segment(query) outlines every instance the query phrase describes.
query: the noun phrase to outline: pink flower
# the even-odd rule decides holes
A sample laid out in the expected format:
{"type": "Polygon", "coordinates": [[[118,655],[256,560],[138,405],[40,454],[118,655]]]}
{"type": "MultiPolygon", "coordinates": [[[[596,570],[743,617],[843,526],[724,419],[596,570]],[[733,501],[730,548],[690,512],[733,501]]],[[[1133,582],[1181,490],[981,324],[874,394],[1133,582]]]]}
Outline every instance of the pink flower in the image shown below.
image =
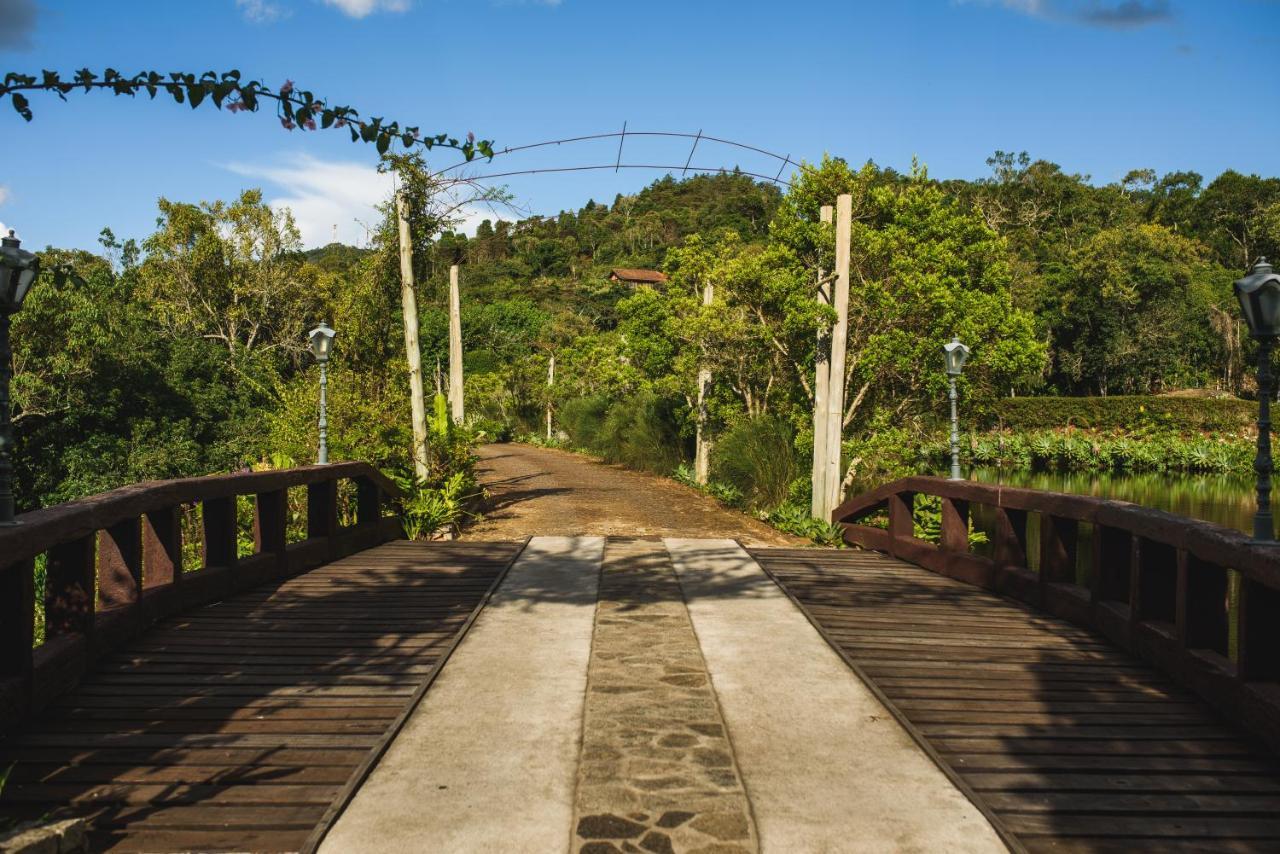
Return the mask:
{"type": "Polygon", "coordinates": [[[338,118],[334,123],[334,128],[341,128],[346,126],[347,120],[343,118],[338,118]]]}
{"type": "Polygon", "coordinates": [[[315,131],[317,126],[314,119],[309,119],[305,122],[304,126],[307,130],[311,131],[315,131]]]}
{"type": "Polygon", "coordinates": [[[294,122],[286,118],[282,117],[280,121],[283,127],[288,130],[293,130],[295,126],[294,122]]]}
{"type": "Polygon", "coordinates": [[[242,102],[236,101],[227,104],[226,108],[228,112],[235,113],[246,110],[247,108],[242,102]]]}
{"type": "Polygon", "coordinates": [[[474,132],[468,131],[467,135],[467,139],[469,143],[475,143],[475,137],[474,132]]]}
{"type": "Polygon", "coordinates": [[[279,93],[282,97],[286,96],[292,92],[294,88],[294,84],[292,80],[286,80],[284,84],[281,87],[279,93]]]}

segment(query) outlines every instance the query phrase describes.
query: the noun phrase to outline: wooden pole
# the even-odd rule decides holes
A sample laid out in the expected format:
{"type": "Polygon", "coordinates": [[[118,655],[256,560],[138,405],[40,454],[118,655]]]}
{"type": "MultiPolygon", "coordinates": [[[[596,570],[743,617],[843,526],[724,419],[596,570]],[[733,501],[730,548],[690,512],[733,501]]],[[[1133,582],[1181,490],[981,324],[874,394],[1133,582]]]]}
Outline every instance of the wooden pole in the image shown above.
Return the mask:
{"type": "MultiPolygon", "coordinates": [[[[813,418],[814,433],[811,484],[811,516],[824,521],[830,520],[830,509],[827,505],[826,471],[827,447],[827,402],[830,374],[830,352],[831,326],[818,331],[815,359],[814,407],[813,418]]],[[[830,306],[832,302],[832,283],[824,283],[825,272],[820,266],[817,271],[818,287],[817,299],[821,304],[830,306]]],[[[820,221],[825,224],[831,223],[833,218],[833,206],[825,205],[820,208],[820,221]]]]}
{"type": "Polygon", "coordinates": [[[550,354],[548,367],[547,386],[547,396],[545,416],[546,422],[546,438],[549,443],[552,438],[552,402],[551,395],[555,380],[555,371],[556,357],[554,352],[550,354]]]}
{"type": "Polygon", "coordinates": [[[840,504],[842,479],[841,462],[841,442],[842,438],[850,282],[852,195],[842,194],[837,197],[836,214],[836,236],[835,279],[832,298],[837,317],[832,332],[829,387],[827,399],[826,472],[826,501],[824,518],[830,521],[830,513],[840,504]]]}
{"type": "MultiPolygon", "coordinates": [[[[702,486],[709,482],[709,465],[710,443],[707,433],[708,410],[707,401],[712,379],[710,368],[704,365],[699,368],[697,383],[697,412],[695,446],[695,481],[702,486]]],[[[702,299],[703,306],[711,306],[714,296],[713,284],[709,281],[704,284],[702,299]]]]}
{"type": "Polygon", "coordinates": [[[398,192],[396,200],[398,221],[399,249],[402,284],[402,307],[406,352],[409,372],[414,465],[417,478],[424,480],[428,477],[427,454],[427,427],[418,326],[418,314],[414,281],[411,238],[408,216],[408,204],[403,194],[398,192]]]}
{"type": "Polygon", "coordinates": [[[449,359],[449,395],[452,417],[455,423],[461,423],[464,418],[463,373],[463,354],[461,337],[460,316],[459,269],[457,265],[452,265],[450,269],[449,343],[450,352],[449,359]]]}

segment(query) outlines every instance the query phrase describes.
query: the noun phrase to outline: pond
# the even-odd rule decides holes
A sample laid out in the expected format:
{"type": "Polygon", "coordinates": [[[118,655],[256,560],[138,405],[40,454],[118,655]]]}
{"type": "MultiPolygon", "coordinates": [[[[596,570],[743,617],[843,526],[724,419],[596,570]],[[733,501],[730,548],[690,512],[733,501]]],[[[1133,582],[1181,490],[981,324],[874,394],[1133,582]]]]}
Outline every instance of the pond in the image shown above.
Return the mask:
{"type": "Polygon", "coordinates": [[[972,468],[966,476],[979,482],[1123,500],[1249,532],[1256,507],[1253,478],[1248,476],[1196,474],[1054,471],[991,468],[972,468]]]}

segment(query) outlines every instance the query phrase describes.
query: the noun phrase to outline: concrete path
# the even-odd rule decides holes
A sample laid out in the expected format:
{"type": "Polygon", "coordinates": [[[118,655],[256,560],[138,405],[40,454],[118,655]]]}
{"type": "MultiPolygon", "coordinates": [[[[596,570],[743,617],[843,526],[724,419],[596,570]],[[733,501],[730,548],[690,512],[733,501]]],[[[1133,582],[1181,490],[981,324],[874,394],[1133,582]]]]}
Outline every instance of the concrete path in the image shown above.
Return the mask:
{"type": "Polygon", "coordinates": [[[406,726],[324,841],[323,852],[579,852],[583,854],[711,854],[715,852],[998,852],[1007,850],[979,812],[947,779],[735,540],[636,540],[546,537],[532,540],[406,726]]]}
{"type": "Polygon", "coordinates": [[[960,793],[746,552],[733,540],[667,539],[667,545],[685,597],[753,809],[763,852],[1001,852],[1007,850],[980,812],[960,793]]]}
{"type": "Polygon", "coordinates": [[[583,703],[604,540],[597,537],[570,538],[548,537],[531,541],[393,744],[325,839],[320,851],[335,854],[410,852],[564,852],[570,847],[583,703]]]}

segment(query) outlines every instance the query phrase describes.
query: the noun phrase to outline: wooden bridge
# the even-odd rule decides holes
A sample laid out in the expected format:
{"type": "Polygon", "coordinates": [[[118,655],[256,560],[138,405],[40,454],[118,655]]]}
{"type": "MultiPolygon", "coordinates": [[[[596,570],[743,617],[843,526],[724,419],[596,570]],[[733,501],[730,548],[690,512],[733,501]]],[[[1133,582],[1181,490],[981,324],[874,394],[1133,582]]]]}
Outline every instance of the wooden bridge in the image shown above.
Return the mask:
{"type": "Polygon", "coordinates": [[[12,766],[0,803],[8,818],[86,817],[91,850],[150,851],[476,850],[675,851],[716,844],[719,850],[1277,851],[1280,839],[1280,554],[1228,530],[1120,502],[911,477],[847,502],[835,513],[853,550],[742,548],[729,541],[577,538],[569,541],[410,543],[399,539],[395,486],[366,464],[347,464],[146,484],[25,515],[22,527],[0,531],[0,768],[12,766]],[[916,512],[927,505],[941,517],[936,537],[917,538],[916,512]]]}

